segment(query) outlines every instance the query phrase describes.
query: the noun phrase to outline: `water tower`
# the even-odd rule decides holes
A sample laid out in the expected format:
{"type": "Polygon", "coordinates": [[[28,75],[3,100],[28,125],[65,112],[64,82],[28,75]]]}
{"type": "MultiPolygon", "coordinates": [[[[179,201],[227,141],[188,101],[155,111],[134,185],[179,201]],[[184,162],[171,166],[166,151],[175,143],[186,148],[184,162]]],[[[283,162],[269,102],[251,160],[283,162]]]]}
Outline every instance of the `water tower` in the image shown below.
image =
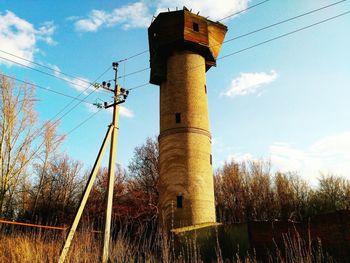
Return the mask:
{"type": "Polygon", "coordinates": [[[167,226],[175,228],[216,222],[213,177],[211,147],[211,137],[208,116],[208,107],[206,77],[206,73],[211,67],[216,65],[216,60],[227,30],[226,26],[218,22],[214,22],[191,12],[185,8],[182,10],[160,13],[151,24],[148,31],[151,70],[149,82],[160,86],[160,123],[159,148],[160,176],[158,187],[160,196],[159,205],[160,221],[167,226]]]}

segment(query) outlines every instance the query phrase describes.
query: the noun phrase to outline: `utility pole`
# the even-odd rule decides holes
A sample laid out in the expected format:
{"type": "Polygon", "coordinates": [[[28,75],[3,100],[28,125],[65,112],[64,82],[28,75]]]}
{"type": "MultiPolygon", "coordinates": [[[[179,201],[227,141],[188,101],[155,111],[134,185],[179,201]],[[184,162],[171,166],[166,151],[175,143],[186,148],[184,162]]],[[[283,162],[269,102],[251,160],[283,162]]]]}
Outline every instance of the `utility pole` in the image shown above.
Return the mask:
{"type": "Polygon", "coordinates": [[[113,115],[112,122],[109,126],[91,173],[73,222],[71,226],[59,259],[59,263],[64,263],[67,255],[77,227],[81,217],[96,177],[108,140],[111,139],[109,162],[108,178],[107,201],[104,237],[104,242],[102,258],[102,262],[104,263],[108,262],[109,256],[109,247],[111,223],[112,209],[113,198],[114,178],[116,162],[116,151],[118,131],[119,104],[124,103],[129,93],[129,91],[122,88],[117,84],[117,79],[118,63],[113,61],[112,65],[115,72],[114,83],[114,89],[110,89],[110,82],[102,82],[102,85],[98,84],[94,86],[99,89],[100,87],[113,93],[113,101],[110,105],[105,101],[103,105],[99,103],[94,104],[99,108],[106,108],[113,107],[113,115]]]}
{"type": "Polygon", "coordinates": [[[108,180],[107,199],[107,203],[105,221],[104,241],[102,259],[102,263],[107,263],[109,256],[109,247],[111,224],[113,197],[114,184],[116,160],[116,152],[118,129],[119,110],[118,99],[118,93],[120,92],[120,88],[117,84],[117,77],[118,63],[114,62],[113,64],[113,68],[115,72],[114,85],[115,86],[114,93],[113,114],[112,125],[112,131],[110,149],[109,163],[108,180]]]}

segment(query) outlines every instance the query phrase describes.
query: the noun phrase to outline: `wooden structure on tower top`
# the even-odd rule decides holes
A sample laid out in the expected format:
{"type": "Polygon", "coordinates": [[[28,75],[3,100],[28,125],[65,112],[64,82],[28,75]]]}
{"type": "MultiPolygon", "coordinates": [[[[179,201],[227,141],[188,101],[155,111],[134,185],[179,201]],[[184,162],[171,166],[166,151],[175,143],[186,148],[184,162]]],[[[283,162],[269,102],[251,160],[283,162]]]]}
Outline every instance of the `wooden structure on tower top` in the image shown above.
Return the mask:
{"type": "Polygon", "coordinates": [[[218,22],[214,22],[196,14],[192,13],[186,8],[176,11],[160,13],[152,23],[148,30],[151,70],[150,83],[159,85],[166,80],[166,62],[168,57],[175,51],[189,50],[199,54],[205,58],[206,70],[216,65],[216,60],[222,45],[227,30],[226,26],[218,22]]]}

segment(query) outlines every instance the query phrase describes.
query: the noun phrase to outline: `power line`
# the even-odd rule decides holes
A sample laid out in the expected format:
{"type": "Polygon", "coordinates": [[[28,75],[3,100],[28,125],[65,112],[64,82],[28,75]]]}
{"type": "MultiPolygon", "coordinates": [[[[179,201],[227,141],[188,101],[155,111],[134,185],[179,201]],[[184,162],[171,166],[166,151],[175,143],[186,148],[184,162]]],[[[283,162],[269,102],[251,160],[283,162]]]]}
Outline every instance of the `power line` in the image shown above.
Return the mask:
{"type": "MultiPolygon", "coordinates": [[[[270,39],[264,41],[245,48],[228,54],[217,59],[218,60],[224,59],[231,56],[245,51],[259,46],[279,39],[296,33],[310,28],[321,24],[335,19],[341,17],[350,13],[350,11],[345,12],[320,21],[289,32],[270,39]]],[[[90,116],[71,130],[67,135],[71,133],[77,129],[89,120],[99,112],[102,110],[99,110],[90,116]]],[[[133,90],[149,85],[149,83],[145,83],[140,85],[139,85],[129,89],[127,90],[133,90]]],[[[191,70],[204,65],[205,64],[201,64],[201,65],[186,69],[186,71],[191,70]]]]}
{"type": "MultiPolygon", "coordinates": [[[[0,56],[0,60],[1,59],[14,63],[18,65],[32,70],[43,74],[57,79],[62,80],[73,85],[79,86],[85,88],[86,88],[86,85],[83,85],[75,82],[66,78],[58,76],[59,75],[52,74],[42,70],[32,67],[8,58],[0,56]]],[[[92,85],[92,83],[85,81],[86,82],[90,85],[92,85]]],[[[57,70],[56,70],[55,72],[61,72],[57,70]]],[[[80,78],[79,80],[81,80],[80,78]]]]}
{"type": "Polygon", "coordinates": [[[92,103],[84,101],[75,97],[58,91],[50,89],[46,87],[41,86],[30,82],[26,81],[13,77],[10,76],[2,73],[0,73],[0,75],[8,78],[19,82],[22,83],[31,85],[46,91],[59,95],[66,97],[71,98],[74,100],[79,100],[77,101],[83,102],[88,104],[92,104],[92,103]]]}
{"type": "Polygon", "coordinates": [[[144,50],[140,52],[130,56],[126,58],[119,61],[117,62],[122,62],[132,59],[148,52],[150,50],[146,49],[148,50],[144,50]]]}
{"type": "MultiPolygon", "coordinates": [[[[4,57],[0,56],[0,59],[2,59],[18,65],[35,71],[64,81],[73,85],[79,86],[85,88],[86,86],[63,77],[60,77],[58,74],[60,74],[80,81],[90,85],[90,86],[94,84],[86,80],[67,73],[61,71],[54,68],[22,57],[4,50],[0,50],[3,53],[25,61],[38,66],[48,69],[52,71],[57,74],[53,74],[40,70],[11,59],[4,57]]],[[[242,10],[229,15],[217,21],[221,21],[230,17],[237,15],[255,7],[270,1],[271,0],[265,0],[242,10]]],[[[150,50],[147,49],[135,54],[120,60],[117,62],[123,62],[134,58],[146,53],[150,50]]],[[[118,77],[118,79],[122,78],[143,72],[150,69],[150,67],[146,67],[148,68],[141,69],[134,72],[128,73],[118,77]]]]}
{"type": "MultiPolygon", "coordinates": [[[[48,69],[52,71],[57,74],[64,75],[73,79],[75,79],[90,85],[94,84],[80,77],[75,76],[71,74],[66,73],[62,71],[46,65],[33,61],[4,50],[0,50],[0,52],[14,57],[25,61],[37,66],[48,69]]],[[[0,56],[1,59],[26,67],[30,69],[35,70],[43,74],[49,75],[49,76],[57,78],[61,80],[63,80],[72,84],[77,85],[77,83],[68,80],[59,76],[38,70],[19,62],[17,62],[8,58],[2,57],[0,56]]],[[[123,62],[138,56],[142,54],[147,52],[149,50],[147,50],[136,54],[129,57],[127,57],[116,62],[123,62]]]]}
{"type": "MultiPolygon", "coordinates": [[[[263,1],[254,5],[248,7],[240,11],[236,12],[218,20],[217,21],[219,22],[228,18],[242,13],[251,9],[267,2],[271,0],[266,0],[264,1],[263,1]]],[[[131,56],[120,61],[122,62],[136,57],[146,53],[149,52],[149,49],[145,49],[147,50],[139,51],[141,52],[134,54],[136,55],[131,55],[131,56]]],[[[343,0],[345,1],[347,0],[343,0]]]]}
{"type": "Polygon", "coordinates": [[[126,77],[140,73],[150,69],[150,67],[146,67],[148,68],[145,68],[129,73],[119,76],[117,79],[125,78],[126,77]]]}
{"type": "MultiPolygon", "coordinates": [[[[234,52],[221,57],[216,60],[224,59],[228,57],[256,47],[273,41],[287,36],[315,26],[326,22],[345,15],[349,13],[350,11],[343,13],[318,22],[298,29],[278,36],[256,44],[240,50],[234,52]]],[[[347,0],[343,0],[320,8],[319,8],[297,16],[284,20],[278,22],[270,25],[250,32],[245,34],[226,41],[224,42],[228,42],[238,38],[240,38],[266,29],[298,18],[318,11],[322,10],[343,2],[347,0]]],[[[95,90],[89,93],[85,98],[81,100],[73,107],[60,118],[57,121],[61,119],[74,109],[78,105],[86,100],[95,90]]],[[[129,73],[119,77],[120,78],[141,72],[146,70],[150,68],[146,68],[135,72],[129,73]]],[[[133,87],[127,90],[133,90],[149,85],[149,83],[146,83],[133,87]]],[[[97,112],[83,122],[79,127],[94,116],[97,112]]],[[[67,106],[57,114],[54,118],[62,112],[67,106]]],[[[144,51],[137,54],[136,55],[147,52],[148,51],[144,51]]],[[[190,70],[198,67],[198,66],[191,68],[186,70],[190,70]]],[[[76,100],[76,97],[72,100],[72,101],[76,100]]],[[[265,0],[261,3],[266,2],[265,0]]],[[[78,128],[77,126],[74,130],[78,128]]],[[[135,57],[131,56],[130,58],[135,57]]],[[[71,133],[72,131],[68,132],[71,133]]],[[[203,65],[198,65],[201,66],[203,65]]]]}
{"type": "Polygon", "coordinates": [[[219,22],[229,18],[235,16],[244,12],[248,10],[258,6],[267,2],[271,0],[266,0],[261,2],[260,2],[245,9],[232,14],[218,20],[217,21],[219,22]]]}
{"type": "Polygon", "coordinates": [[[70,135],[73,132],[79,128],[95,116],[104,109],[99,109],[99,110],[90,115],[90,116],[77,125],[67,133],[66,132],[66,136],[70,135]]]}
{"type": "Polygon", "coordinates": [[[151,84],[148,82],[137,86],[135,86],[131,88],[127,89],[129,91],[137,89],[145,86],[150,85],[151,84]]]}
{"type": "MultiPolygon", "coordinates": [[[[86,102],[86,100],[92,93],[96,91],[96,89],[92,90],[86,97],[80,100],[80,99],[77,98],[80,97],[90,86],[88,87],[75,97],[64,107],[57,113],[51,118],[41,126],[40,130],[44,129],[46,123],[50,123],[51,121],[51,124],[47,127],[48,129],[54,126],[61,120],[66,116],[81,103],[84,102],[86,102]],[[76,104],[71,108],[64,114],[56,120],[54,122],[53,120],[59,115],[67,108],[77,99],[79,100],[77,104],[76,104]]],[[[109,66],[104,72],[97,77],[95,81],[96,81],[102,77],[103,75],[109,71],[111,67],[109,66]]],[[[42,131],[39,135],[44,133],[44,131],[42,131]]]]}
{"type": "MultiPolygon", "coordinates": [[[[92,114],[87,118],[80,123],[72,129],[66,134],[67,136],[79,128],[91,119],[100,112],[103,110],[101,109],[92,114]]],[[[125,77],[139,73],[150,69],[150,67],[146,67],[148,68],[141,69],[134,72],[129,73],[122,75],[116,78],[119,79],[124,78],[125,80],[125,77]]],[[[123,62],[127,60],[141,55],[149,51],[148,49],[146,50],[145,50],[120,61],[121,62],[123,62]]],[[[127,89],[128,91],[135,90],[142,87],[149,85],[148,81],[147,83],[146,83],[127,89]]],[[[266,0],[258,4],[246,9],[247,10],[263,3],[268,1],[270,0],[266,0]]],[[[241,12],[238,12],[230,16],[236,15],[246,10],[242,10],[241,12]]],[[[221,20],[228,18],[229,17],[226,17],[221,20]]]]}
{"type": "MultiPolygon", "coordinates": [[[[85,88],[84,92],[85,91],[90,88],[94,84],[90,82],[85,80],[63,72],[33,61],[26,59],[2,50],[0,50],[0,52],[11,55],[15,57],[39,66],[49,69],[58,74],[60,74],[68,76],[74,79],[76,79],[89,85],[90,86],[83,85],[75,82],[66,78],[53,74],[41,70],[24,64],[8,58],[0,56],[0,59],[2,59],[18,65],[32,70],[40,73],[57,79],[62,80],[73,85],[78,86],[85,88]]],[[[151,68],[149,67],[147,68],[141,69],[134,72],[128,73],[118,77],[118,79],[124,78],[128,76],[134,75],[147,70],[151,68]]],[[[137,54],[124,59],[117,61],[120,62],[124,62],[128,60],[144,53],[148,52],[148,50],[143,51],[137,54]]]]}
{"type": "Polygon", "coordinates": [[[342,0],[337,2],[309,11],[289,18],[269,25],[255,30],[249,32],[244,34],[239,35],[230,39],[224,41],[223,44],[230,42],[234,40],[248,36],[256,33],[273,27],[302,17],[331,7],[346,1],[348,0],[342,0]]]}
{"type": "MultiPolygon", "coordinates": [[[[338,15],[325,19],[307,26],[294,30],[289,32],[270,39],[264,41],[248,47],[228,54],[217,59],[219,60],[224,59],[231,56],[245,51],[256,47],[276,40],[296,33],[321,24],[335,19],[343,16],[350,13],[350,11],[348,11],[338,15]]],[[[100,112],[103,110],[101,109],[95,112],[72,129],[66,134],[68,135],[70,134],[79,128],[95,116],[100,112]]],[[[130,90],[134,90],[140,88],[144,86],[149,85],[149,83],[145,83],[141,85],[139,85],[129,89],[130,90]]],[[[199,66],[195,66],[186,70],[191,70],[199,66]]],[[[198,65],[201,66],[203,65],[198,65]]]]}
{"type": "MultiPolygon", "coordinates": [[[[53,117],[49,119],[46,123],[48,123],[52,121],[53,121],[49,126],[48,128],[50,128],[57,124],[60,121],[78,106],[80,103],[85,102],[88,97],[96,91],[96,89],[94,89],[86,96],[72,107],[65,113],[55,121],[54,122],[53,120],[67,108],[75,101],[73,99],[64,107],[53,117]]],[[[102,110],[101,108],[100,110],[99,110],[90,116],[67,133],[67,135],[71,133],[75,130],[77,129],[85,123],[102,110]]],[[[96,78],[95,82],[99,79],[112,68],[109,65],[108,68],[96,78]]],[[[89,86],[74,98],[77,98],[83,94],[90,86],[89,86]]],[[[44,128],[45,124],[41,127],[44,128]]]]}
{"type": "MultiPolygon", "coordinates": [[[[105,106],[105,107],[98,110],[92,114],[87,118],[77,125],[66,134],[67,136],[76,130],[87,122],[104,109],[105,109],[110,106],[105,106]]],[[[117,87],[117,74],[118,62],[113,62],[113,68],[115,71],[114,85],[115,84],[114,96],[117,96],[119,91],[116,91],[120,88],[117,87]]],[[[124,97],[124,100],[118,102],[118,98],[117,100],[116,97],[114,97],[114,104],[112,104],[115,108],[116,106],[116,105],[121,103],[124,102],[126,97],[124,97]]],[[[125,91],[120,91],[124,96],[127,96],[128,92],[124,93],[126,91],[124,90],[125,91]]]]}
{"type": "MultiPolygon", "coordinates": [[[[258,3],[254,5],[248,7],[244,9],[237,12],[235,12],[225,17],[218,20],[218,22],[219,22],[228,18],[231,17],[235,16],[251,9],[258,6],[270,1],[271,0],[265,0],[263,1],[258,3]]],[[[149,52],[149,49],[147,49],[133,55],[122,60],[119,60],[122,62],[136,57],[146,53],[149,52]]],[[[148,68],[141,69],[134,72],[128,73],[118,77],[118,79],[128,76],[136,74],[147,70],[151,68],[150,67],[146,67],[148,68]]],[[[342,1],[347,1],[345,0],[344,0],[342,1]]]]}
{"type": "MultiPolygon", "coordinates": [[[[254,30],[226,40],[222,43],[222,46],[223,45],[229,42],[245,37],[259,32],[268,29],[282,24],[305,16],[312,14],[339,4],[344,2],[348,0],[342,0],[337,2],[309,11],[284,20],[282,20],[264,27],[254,30]]],[[[121,76],[118,78],[121,78],[137,74],[145,71],[150,69],[150,67],[147,67],[121,76]]],[[[270,0],[267,0],[250,7],[251,8],[269,1],[270,0]]],[[[215,45],[211,45],[208,47],[213,47],[217,46],[221,44],[213,44],[215,45]]],[[[246,9],[239,12],[243,12],[249,9],[249,8],[246,9]]],[[[232,16],[237,15],[237,13],[230,15],[232,16]]],[[[221,19],[222,20],[226,18],[221,19]]]]}
{"type": "MultiPolygon", "coordinates": [[[[80,81],[90,85],[94,84],[80,77],[75,76],[71,74],[66,73],[60,70],[58,70],[54,68],[25,58],[1,49],[0,48],[0,52],[14,57],[25,61],[37,66],[48,69],[52,71],[57,74],[63,75],[80,81]]],[[[74,85],[80,86],[85,88],[86,86],[72,81],[68,79],[58,76],[60,75],[51,74],[47,72],[29,66],[14,60],[4,57],[0,56],[0,59],[2,59],[16,64],[38,72],[58,79],[65,81],[74,85]]],[[[148,52],[148,49],[143,51],[125,58],[118,61],[116,62],[124,62],[138,56],[148,52]]],[[[134,73],[132,74],[126,74],[124,77],[128,75],[133,75],[134,73]]]]}
{"type": "MultiPolygon", "coordinates": [[[[62,108],[62,109],[46,122],[47,123],[52,122],[48,128],[52,127],[66,116],[73,110],[81,103],[86,103],[92,105],[92,103],[86,101],[87,98],[94,93],[98,89],[94,89],[84,98],[79,100],[79,97],[87,91],[93,84],[89,82],[84,81],[89,84],[89,86],[83,86],[85,89],[79,93],[76,97],[66,94],[32,83],[0,73],[0,75],[5,76],[18,82],[25,83],[56,94],[71,98],[72,100],[62,108]],[[78,101],[78,103],[68,110],[68,111],[55,121],[51,122],[74,102],[74,101],[78,101]]],[[[3,59],[28,68],[33,70],[56,78],[61,79],[67,82],[77,85],[77,83],[68,80],[49,73],[23,64],[6,58],[0,56],[3,59]]],[[[18,56],[5,51],[0,50],[0,52],[11,55],[18,58],[22,59],[35,65],[41,66],[54,71],[55,72],[83,81],[83,80],[75,77],[66,73],[62,73],[62,72],[46,66],[39,63],[22,58],[18,56]]],[[[90,119],[99,112],[102,110],[99,110],[74,128],[67,134],[69,134],[82,125],[90,119]]],[[[99,79],[111,69],[110,65],[106,70],[96,78],[95,83],[99,79]]],[[[44,128],[45,123],[40,130],[44,128]]]]}
{"type": "MultiPolygon", "coordinates": [[[[86,101],[86,99],[94,93],[97,89],[93,89],[91,92],[80,101],[78,102],[72,107],[64,114],[59,118],[55,122],[55,123],[61,120],[77,107],[80,103],[86,101]]],[[[54,116],[49,120],[51,120],[55,119],[58,116],[63,112],[71,105],[73,104],[74,100],[73,100],[70,102],[64,107],[54,116]]],[[[111,66],[109,66],[106,70],[97,77],[94,82],[98,81],[99,79],[111,69],[111,66]]],[[[79,93],[75,98],[77,98],[79,97],[87,91],[91,86],[91,85],[84,90],[79,93]]]]}
{"type": "MultiPolygon", "coordinates": [[[[63,108],[53,117],[43,124],[43,126],[39,129],[37,130],[42,130],[44,127],[46,123],[50,123],[54,119],[70,105],[76,100],[78,100],[78,103],[73,106],[72,108],[59,118],[55,121],[50,124],[47,128],[50,128],[54,126],[58,122],[64,118],[67,115],[82,102],[92,105],[94,104],[87,102],[86,103],[87,96],[88,97],[96,90],[94,90],[87,95],[84,99],[79,99],[78,97],[86,91],[82,91],[79,95],[75,97],[59,92],[55,91],[39,85],[25,81],[19,79],[5,74],[0,73],[0,75],[1,75],[19,82],[31,85],[47,91],[67,97],[72,98],[71,102],[69,103],[63,108]]],[[[101,109],[96,112],[80,123],[67,133],[67,135],[71,134],[73,132],[92,118],[103,109],[101,109]]],[[[103,73],[96,78],[96,81],[104,75],[111,67],[109,66],[103,73]]],[[[40,134],[44,133],[44,131],[42,131],[40,134]]]]}
{"type": "Polygon", "coordinates": [[[307,29],[326,22],[330,21],[348,14],[350,13],[350,11],[348,11],[335,16],[333,16],[331,17],[312,24],[295,30],[289,32],[270,39],[264,41],[253,45],[243,49],[230,53],[217,59],[218,60],[224,59],[231,56],[242,52],[253,48],[259,46],[276,40],[282,38],[296,33],[307,29]]]}
{"type": "MultiPolygon", "coordinates": [[[[258,43],[245,48],[239,50],[228,54],[218,58],[217,60],[221,60],[226,58],[240,53],[245,51],[265,44],[279,39],[296,33],[307,29],[321,24],[335,19],[341,17],[350,13],[350,10],[346,12],[342,13],[320,21],[289,32],[280,35],[275,37],[258,43]]],[[[133,87],[129,89],[130,91],[136,89],[149,85],[149,82],[133,87]]],[[[197,69],[195,68],[201,67],[206,64],[199,64],[199,65],[192,67],[184,69],[184,73],[186,71],[197,69]]]]}
{"type": "MultiPolygon", "coordinates": [[[[76,79],[80,81],[84,82],[88,84],[92,84],[90,82],[86,80],[81,78],[64,72],[60,70],[58,70],[52,67],[36,62],[17,55],[4,50],[0,50],[0,52],[14,57],[25,61],[31,63],[31,64],[39,66],[50,70],[58,74],[64,75],[71,78],[76,79]]],[[[11,62],[13,62],[12,59],[11,62]]]]}

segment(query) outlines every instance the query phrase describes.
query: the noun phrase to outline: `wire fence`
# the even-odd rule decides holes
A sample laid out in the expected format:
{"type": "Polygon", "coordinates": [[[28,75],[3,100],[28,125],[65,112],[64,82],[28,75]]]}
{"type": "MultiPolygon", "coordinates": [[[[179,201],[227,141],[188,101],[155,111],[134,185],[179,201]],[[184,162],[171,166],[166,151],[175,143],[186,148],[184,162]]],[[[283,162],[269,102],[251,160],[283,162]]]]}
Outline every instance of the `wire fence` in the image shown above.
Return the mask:
{"type": "MultiPolygon", "coordinates": [[[[14,225],[28,227],[36,228],[47,229],[56,230],[65,231],[69,230],[69,227],[66,225],[65,225],[61,227],[45,225],[36,224],[21,222],[12,221],[4,220],[0,219],[0,224],[14,225]]],[[[92,233],[102,233],[102,231],[95,230],[91,230],[92,233]]]]}

